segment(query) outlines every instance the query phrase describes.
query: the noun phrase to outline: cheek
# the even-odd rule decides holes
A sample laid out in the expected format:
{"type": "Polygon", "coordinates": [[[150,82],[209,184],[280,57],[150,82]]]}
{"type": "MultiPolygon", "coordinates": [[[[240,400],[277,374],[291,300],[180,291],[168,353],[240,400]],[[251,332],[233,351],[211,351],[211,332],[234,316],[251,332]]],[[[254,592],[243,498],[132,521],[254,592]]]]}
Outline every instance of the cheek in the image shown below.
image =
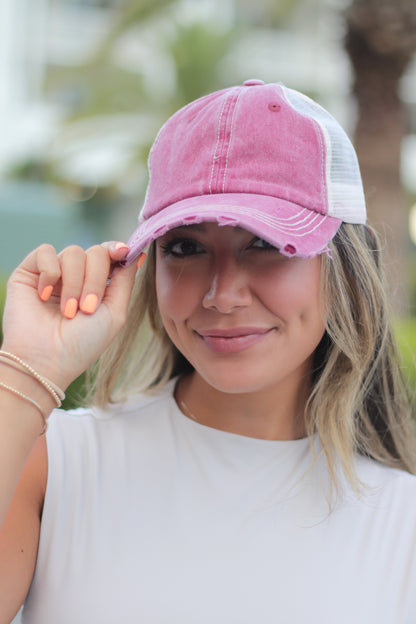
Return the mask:
{"type": "Polygon", "coordinates": [[[258,292],[262,292],[262,298],[265,305],[279,315],[284,320],[289,320],[296,317],[302,322],[313,320],[318,323],[324,325],[323,314],[323,306],[321,300],[320,275],[320,258],[307,260],[302,260],[292,263],[289,268],[283,266],[284,270],[272,272],[263,271],[259,275],[256,285],[258,292]]]}
{"type": "Polygon", "coordinates": [[[197,300],[197,294],[195,285],[191,275],[187,272],[176,270],[170,267],[162,260],[156,264],[156,291],[158,304],[161,316],[165,324],[173,321],[177,322],[185,320],[194,308],[197,300]]]}

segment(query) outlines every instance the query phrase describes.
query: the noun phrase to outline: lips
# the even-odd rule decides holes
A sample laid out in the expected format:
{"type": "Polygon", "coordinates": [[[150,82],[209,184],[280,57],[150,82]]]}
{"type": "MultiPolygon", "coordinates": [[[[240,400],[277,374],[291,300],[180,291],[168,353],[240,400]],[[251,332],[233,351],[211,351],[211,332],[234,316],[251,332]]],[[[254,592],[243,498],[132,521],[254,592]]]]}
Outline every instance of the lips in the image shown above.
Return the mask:
{"type": "Polygon", "coordinates": [[[264,340],[272,330],[271,328],[251,327],[236,327],[228,329],[215,329],[199,330],[196,332],[206,346],[216,353],[223,354],[237,353],[250,347],[264,340]]]}

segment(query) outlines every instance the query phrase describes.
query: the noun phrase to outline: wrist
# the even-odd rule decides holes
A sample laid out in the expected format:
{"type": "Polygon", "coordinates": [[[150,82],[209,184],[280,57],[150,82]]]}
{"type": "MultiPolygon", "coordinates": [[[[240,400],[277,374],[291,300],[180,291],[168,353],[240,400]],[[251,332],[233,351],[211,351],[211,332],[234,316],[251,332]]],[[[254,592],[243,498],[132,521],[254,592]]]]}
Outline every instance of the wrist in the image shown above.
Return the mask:
{"type": "Polygon", "coordinates": [[[52,411],[57,405],[54,398],[35,378],[0,361],[0,381],[4,384],[11,387],[17,392],[22,394],[37,403],[45,416],[48,417],[52,411]]]}
{"type": "MultiPolygon", "coordinates": [[[[61,367],[54,362],[52,358],[48,357],[42,352],[38,352],[33,348],[26,350],[24,348],[5,342],[0,346],[0,353],[8,354],[10,360],[4,359],[6,363],[13,364],[11,357],[20,362],[35,373],[40,377],[50,382],[54,386],[59,388],[64,398],[64,391],[70,384],[73,379],[69,379],[61,373],[61,367]]],[[[2,359],[0,355],[0,360],[2,359]]]]}

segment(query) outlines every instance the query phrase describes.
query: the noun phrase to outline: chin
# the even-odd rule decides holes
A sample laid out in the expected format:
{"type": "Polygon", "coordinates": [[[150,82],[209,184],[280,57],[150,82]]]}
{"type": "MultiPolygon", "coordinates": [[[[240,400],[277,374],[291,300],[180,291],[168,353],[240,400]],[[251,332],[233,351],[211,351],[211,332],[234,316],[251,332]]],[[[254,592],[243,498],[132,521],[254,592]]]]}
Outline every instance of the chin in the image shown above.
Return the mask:
{"type": "Polygon", "coordinates": [[[207,384],[219,392],[227,394],[243,394],[259,392],[274,384],[270,380],[269,383],[264,375],[255,375],[251,372],[246,373],[240,368],[235,371],[228,370],[222,373],[219,369],[214,372],[201,371],[197,373],[207,384]]]}

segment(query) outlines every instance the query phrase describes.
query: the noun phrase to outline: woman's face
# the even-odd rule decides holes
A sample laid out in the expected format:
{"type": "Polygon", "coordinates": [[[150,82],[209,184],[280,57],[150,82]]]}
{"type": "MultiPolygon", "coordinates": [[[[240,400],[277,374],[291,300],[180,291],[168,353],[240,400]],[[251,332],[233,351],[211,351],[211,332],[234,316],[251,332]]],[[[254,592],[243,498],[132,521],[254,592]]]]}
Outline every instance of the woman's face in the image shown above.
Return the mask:
{"type": "Polygon", "coordinates": [[[156,290],[161,317],[171,340],[208,384],[223,392],[234,393],[256,392],[286,383],[309,384],[313,353],[323,335],[325,323],[320,298],[320,256],[309,259],[284,256],[275,248],[246,230],[231,226],[219,226],[213,222],[172,229],[156,241],[156,290]]]}

